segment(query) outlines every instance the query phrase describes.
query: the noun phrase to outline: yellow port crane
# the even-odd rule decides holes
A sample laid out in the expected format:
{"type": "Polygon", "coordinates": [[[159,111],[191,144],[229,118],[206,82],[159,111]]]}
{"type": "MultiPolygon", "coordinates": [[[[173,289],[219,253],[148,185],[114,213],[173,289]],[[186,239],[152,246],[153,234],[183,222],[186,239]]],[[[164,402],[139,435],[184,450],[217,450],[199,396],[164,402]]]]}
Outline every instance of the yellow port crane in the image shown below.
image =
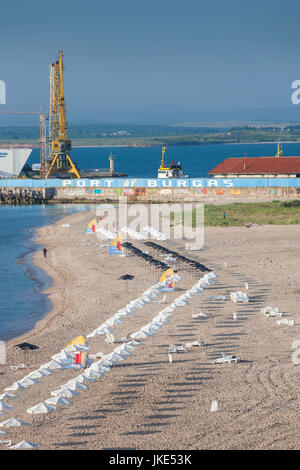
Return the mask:
{"type": "Polygon", "coordinates": [[[45,179],[52,175],[65,176],[69,174],[71,177],[80,178],[79,172],[76,166],[73,162],[69,154],[72,147],[72,143],[70,139],[68,139],[68,127],[66,119],[66,111],[63,87],[63,53],[60,49],[58,59],[50,65],[50,101],[49,124],[49,148],[48,167],[45,172],[45,179]]]}

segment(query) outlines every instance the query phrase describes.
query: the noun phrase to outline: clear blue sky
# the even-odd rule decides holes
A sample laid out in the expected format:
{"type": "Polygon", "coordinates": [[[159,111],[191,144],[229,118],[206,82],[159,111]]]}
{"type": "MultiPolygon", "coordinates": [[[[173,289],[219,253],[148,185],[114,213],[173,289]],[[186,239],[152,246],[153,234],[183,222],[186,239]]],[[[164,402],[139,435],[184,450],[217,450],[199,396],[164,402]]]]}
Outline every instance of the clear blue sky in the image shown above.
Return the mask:
{"type": "Polygon", "coordinates": [[[300,79],[300,29],[299,24],[300,2],[295,0],[251,0],[146,0],[91,0],[85,1],[71,0],[13,0],[1,3],[0,54],[1,60],[0,79],[7,81],[7,106],[16,109],[39,109],[42,104],[48,110],[49,90],[49,63],[55,59],[59,49],[64,50],[65,72],[65,92],[69,121],[93,119],[120,122],[194,121],[207,119],[220,120],[245,118],[249,109],[249,118],[256,113],[262,116],[265,110],[289,108],[300,115],[300,109],[290,104],[292,80],[300,79]]]}

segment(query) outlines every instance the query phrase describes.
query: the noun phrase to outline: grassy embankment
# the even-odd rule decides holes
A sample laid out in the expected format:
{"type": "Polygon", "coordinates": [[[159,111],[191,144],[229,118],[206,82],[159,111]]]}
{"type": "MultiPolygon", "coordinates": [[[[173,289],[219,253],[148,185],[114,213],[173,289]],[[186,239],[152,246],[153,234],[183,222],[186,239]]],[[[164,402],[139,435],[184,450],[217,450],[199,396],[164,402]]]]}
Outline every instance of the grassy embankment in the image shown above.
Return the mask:
{"type": "MultiPolygon", "coordinates": [[[[270,224],[277,225],[285,225],[300,224],[300,200],[292,201],[276,201],[261,203],[235,203],[223,205],[204,205],[204,222],[205,226],[221,226],[225,227],[232,226],[244,226],[248,224],[253,224],[266,225],[270,224]],[[225,211],[226,217],[222,217],[225,211]]],[[[189,226],[191,221],[194,228],[196,224],[196,208],[190,213],[186,214],[186,220],[189,226]]],[[[179,221],[178,215],[172,213],[170,219],[179,221]]]]}

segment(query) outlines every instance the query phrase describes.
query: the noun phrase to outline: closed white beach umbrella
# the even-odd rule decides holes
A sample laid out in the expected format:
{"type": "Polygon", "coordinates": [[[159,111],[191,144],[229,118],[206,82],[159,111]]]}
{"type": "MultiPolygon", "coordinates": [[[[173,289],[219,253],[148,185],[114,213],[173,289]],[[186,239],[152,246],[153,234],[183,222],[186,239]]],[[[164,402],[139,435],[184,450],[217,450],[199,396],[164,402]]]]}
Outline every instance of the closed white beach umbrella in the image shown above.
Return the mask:
{"type": "Polygon", "coordinates": [[[119,354],[124,357],[126,357],[132,354],[133,351],[132,348],[127,348],[125,343],[113,350],[118,354],[119,354]]]}
{"type": "Polygon", "coordinates": [[[40,365],[40,369],[45,369],[52,372],[58,369],[62,368],[62,364],[60,364],[56,361],[52,360],[47,363],[46,363],[41,366],[40,365]]]}
{"type": "Polygon", "coordinates": [[[132,345],[128,343],[124,343],[120,348],[121,351],[125,351],[131,354],[135,349],[136,349],[137,345],[132,345]]]}
{"type": "Polygon", "coordinates": [[[77,379],[72,379],[63,386],[64,387],[68,388],[68,389],[77,391],[80,390],[87,390],[88,388],[88,386],[78,381],[75,380],[77,379]]]}
{"type": "Polygon", "coordinates": [[[98,333],[103,334],[109,334],[114,331],[114,330],[110,327],[114,325],[108,324],[111,323],[107,321],[105,322],[97,328],[98,333]]]}
{"type": "Polygon", "coordinates": [[[28,449],[26,450],[37,448],[40,446],[37,444],[35,444],[29,441],[24,440],[14,445],[10,446],[10,449],[24,449],[22,450],[28,449]]]}
{"type": "Polygon", "coordinates": [[[77,392],[74,390],[68,389],[70,388],[63,387],[62,389],[51,392],[51,395],[54,396],[60,396],[66,398],[70,398],[74,397],[79,396],[79,392],[77,392]]]}
{"type": "Polygon", "coordinates": [[[117,314],[119,319],[123,317],[132,317],[133,315],[133,309],[131,308],[127,308],[129,309],[123,309],[119,311],[118,312],[117,314]]]}
{"type": "Polygon", "coordinates": [[[173,313],[176,308],[176,306],[172,305],[169,306],[160,311],[160,313],[164,313],[162,314],[169,313],[173,313]]]}
{"type": "Polygon", "coordinates": [[[157,317],[159,318],[155,318],[152,320],[161,324],[165,324],[165,323],[169,324],[170,322],[171,317],[172,319],[172,314],[161,314],[157,317]]]}
{"type": "Polygon", "coordinates": [[[151,336],[148,331],[143,330],[145,329],[141,329],[131,335],[133,338],[140,339],[145,339],[149,337],[150,336],[151,336]]]}
{"type": "Polygon", "coordinates": [[[59,363],[62,362],[66,362],[73,361],[75,355],[69,352],[63,351],[57,354],[52,356],[52,359],[59,363]]]}
{"type": "Polygon", "coordinates": [[[24,387],[27,388],[33,385],[41,383],[38,381],[40,380],[30,378],[27,376],[18,382],[24,387]]]}
{"type": "Polygon", "coordinates": [[[92,364],[92,366],[90,368],[97,370],[100,372],[102,372],[106,373],[110,371],[110,367],[104,364],[103,359],[102,357],[102,359],[92,364]]]}
{"type": "Polygon", "coordinates": [[[129,353],[126,351],[115,351],[115,350],[111,353],[110,353],[109,357],[118,362],[125,360],[130,353],[129,353]]]}
{"type": "Polygon", "coordinates": [[[146,302],[140,297],[138,299],[137,297],[135,304],[134,302],[134,306],[136,306],[140,308],[143,308],[145,306],[146,302]]]}
{"type": "Polygon", "coordinates": [[[111,360],[115,362],[119,362],[124,360],[125,358],[122,354],[118,353],[117,353],[113,351],[113,352],[105,356],[104,357],[105,360],[111,360]]]}
{"type": "Polygon", "coordinates": [[[197,287],[194,286],[187,291],[188,292],[190,296],[195,296],[198,292],[197,287]]]}
{"type": "Polygon", "coordinates": [[[104,334],[101,329],[95,329],[94,331],[87,335],[87,338],[91,338],[96,337],[102,334],[104,334]]]}
{"type": "Polygon", "coordinates": [[[45,403],[40,403],[28,409],[27,408],[27,413],[32,414],[42,414],[47,413],[50,411],[56,411],[56,407],[54,406],[49,405],[45,403]]]}
{"type": "Polygon", "coordinates": [[[53,360],[49,362],[48,368],[51,370],[63,369],[64,368],[64,364],[60,362],[58,362],[54,360],[53,360]]]}
{"type": "Polygon", "coordinates": [[[160,325],[161,327],[164,323],[168,323],[168,320],[162,315],[158,315],[152,319],[153,322],[160,325]]]}
{"type": "Polygon", "coordinates": [[[113,361],[112,359],[105,358],[107,357],[105,355],[102,360],[104,365],[107,366],[111,367],[117,364],[117,361],[113,361]]]}
{"type": "Polygon", "coordinates": [[[173,313],[174,312],[170,313],[167,312],[163,311],[165,312],[160,312],[162,313],[158,314],[166,320],[169,320],[171,317],[172,319],[173,313]]]}
{"type": "Polygon", "coordinates": [[[126,343],[127,345],[132,346],[137,346],[141,344],[143,344],[139,341],[134,340],[136,339],[131,339],[130,341],[126,343]]]}
{"type": "Polygon", "coordinates": [[[96,370],[91,369],[87,369],[83,375],[83,378],[88,381],[93,381],[97,379],[102,378],[104,375],[104,373],[101,373],[96,370]]]}
{"type": "Polygon", "coordinates": [[[145,326],[141,329],[145,332],[150,336],[151,336],[157,333],[158,330],[151,323],[146,324],[148,325],[143,325],[145,326]]]}
{"type": "Polygon", "coordinates": [[[176,300],[183,301],[186,305],[190,303],[190,297],[192,296],[188,297],[184,294],[184,295],[181,296],[176,300]]]}
{"type": "Polygon", "coordinates": [[[197,294],[202,294],[204,291],[203,286],[202,288],[201,284],[198,285],[197,283],[194,287],[196,288],[197,292],[197,294]]]}
{"type": "Polygon", "coordinates": [[[122,324],[122,321],[121,321],[119,316],[117,315],[116,315],[112,317],[105,321],[106,325],[106,326],[111,327],[118,324],[122,324]]]}
{"type": "Polygon", "coordinates": [[[182,295],[182,298],[189,299],[192,297],[192,296],[189,291],[186,291],[186,293],[182,295]]]}
{"type": "Polygon", "coordinates": [[[97,380],[99,378],[101,377],[94,376],[96,377],[90,376],[89,377],[84,374],[84,380],[87,382],[93,382],[97,380]]]}
{"type": "Polygon", "coordinates": [[[137,346],[141,344],[142,343],[140,343],[136,341],[132,340],[126,343],[125,344],[127,349],[130,350],[128,349],[134,350],[137,346]]]}
{"type": "Polygon", "coordinates": [[[152,320],[149,324],[150,330],[151,331],[157,331],[158,333],[159,329],[163,326],[157,322],[156,322],[152,320]]]}
{"type": "Polygon", "coordinates": [[[39,379],[44,377],[45,376],[40,370],[36,370],[32,372],[26,376],[31,379],[39,379]]]}
{"type": "Polygon", "coordinates": [[[55,396],[57,397],[52,397],[45,400],[45,403],[49,405],[58,406],[71,406],[73,403],[65,398],[60,396],[55,396]]]}
{"type": "Polygon", "coordinates": [[[124,307],[118,310],[118,313],[123,311],[129,309],[133,312],[136,311],[136,307],[135,309],[134,304],[137,300],[138,299],[134,299],[132,300],[124,307]]]}
{"type": "Polygon", "coordinates": [[[178,308],[175,302],[172,302],[169,307],[170,307],[171,311],[173,311],[177,309],[178,308]]]}
{"type": "Polygon", "coordinates": [[[53,370],[52,372],[51,370],[41,367],[37,370],[44,376],[48,376],[53,374],[53,370]]]}
{"type": "Polygon", "coordinates": [[[196,289],[190,288],[188,291],[191,296],[195,296],[197,293],[196,289]]]}
{"type": "Polygon", "coordinates": [[[159,293],[157,289],[156,288],[152,288],[146,295],[147,295],[152,299],[154,299],[158,297],[159,295],[159,293]]]}
{"type": "Polygon", "coordinates": [[[20,391],[25,389],[24,385],[23,387],[19,382],[14,382],[13,384],[9,386],[4,389],[7,392],[12,391],[16,391],[20,390],[20,391]]]}
{"type": "Polygon", "coordinates": [[[106,325],[102,327],[98,332],[98,334],[106,335],[108,333],[112,333],[114,330],[110,328],[106,325]]]}
{"type": "Polygon", "coordinates": [[[77,376],[76,377],[75,379],[77,382],[84,383],[83,373],[77,376]]]}
{"type": "Polygon", "coordinates": [[[104,377],[107,372],[111,370],[110,367],[106,366],[105,366],[102,364],[95,363],[87,369],[86,370],[84,374],[84,378],[87,376],[98,378],[100,378],[104,377]]]}
{"type": "Polygon", "coordinates": [[[6,391],[4,394],[0,395],[0,399],[1,401],[11,399],[11,400],[15,400],[19,398],[16,395],[7,393],[6,391]]]}
{"type": "Polygon", "coordinates": [[[213,271],[212,271],[208,273],[207,272],[206,277],[208,277],[212,279],[219,277],[220,276],[213,271]]]}
{"type": "Polygon", "coordinates": [[[49,369],[49,365],[51,361],[50,361],[46,363],[41,365],[39,368],[39,370],[44,369],[48,370],[49,369]]]}
{"type": "Polygon", "coordinates": [[[0,401],[0,411],[4,412],[12,409],[14,408],[10,405],[9,405],[2,401],[0,401]]]}
{"type": "Polygon", "coordinates": [[[214,301],[219,300],[226,300],[226,297],[224,296],[210,296],[210,300],[214,301]]]}
{"type": "Polygon", "coordinates": [[[0,423],[0,427],[6,427],[4,428],[14,427],[27,426],[30,424],[21,420],[19,420],[15,418],[11,418],[5,421],[0,423]]]}

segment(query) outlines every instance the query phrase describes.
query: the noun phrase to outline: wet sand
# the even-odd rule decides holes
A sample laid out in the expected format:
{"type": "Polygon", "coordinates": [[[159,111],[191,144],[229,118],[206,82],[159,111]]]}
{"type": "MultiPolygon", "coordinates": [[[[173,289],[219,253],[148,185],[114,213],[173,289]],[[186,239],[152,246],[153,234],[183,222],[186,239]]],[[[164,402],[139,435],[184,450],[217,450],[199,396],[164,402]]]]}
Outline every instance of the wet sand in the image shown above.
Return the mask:
{"type": "MultiPolygon", "coordinates": [[[[200,261],[220,275],[215,284],[200,295],[192,297],[191,304],[176,310],[169,325],[164,325],[157,335],[150,337],[125,360],[100,379],[88,385],[89,389],[73,400],[73,407],[64,407],[43,417],[36,417],[30,427],[12,428],[3,439],[12,439],[13,444],[25,439],[38,443],[42,449],[299,449],[299,368],[292,363],[292,342],[300,338],[300,323],[299,248],[300,226],[258,226],[254,227],[209,228],[205,229],[205,246],[202,252],[185,252],[183,242],[168,242],[162,243],[200,261]],[[277,326],[274,318],[266,318],[259,310],[267,305],[278,306],[288,319],[295,319],[295,327],[277,326]],[[170,343],[180,344],[202,338],[205,343],[205,348],[194,348],[187,353],[174,354],[172,365],[168,360],[167,348],[170,343]],[[230,291],[245,290],[244,282],[249,284],[250,303],[236,305],[228,299],[230,291]],[[210,364],[222,351],[242,357],[242,362],[235,364],[210,364]],[[192,320],[192,313],[197,313],[200,307],[209,317],[204,320],[192,320]],[[210,295],[227,295],[227,301],[210,301],[210,295]],[[219,400],[219,412],[210,412],[212,400],[219,400]],[[232,312],[238,312],[238,319],[233,321],[232,312]]],[[[54,281],[48,293],[53,309],[32,331],[8,344],[8,364],[0,367],[1,390],[27,374],[25,370],[11,371],[8,366],[24,362],[23,353],[13,349],[14,345],[24,340],[38,345],[40,349],[29,354],[30,372],[47,362],[76,336],[89,333],[127,303],[157,282],[160,275],[158,271],[148,270],[133,258],[108,256],[108,248],[96,246],[101,243],[95,235],[85,235],[83,230],[93,215],[93,211],[71,215],[51,226],[39,229],[37,242],[48,248],[47,260],[38,252],[33,259],[54,281]],[[129,292],[125,293],[124,282],[117,279],[128,272],[136,277],[129,283],[129,292]]],[[[0,420],[14,417],[32,423],[32,417],[26,410],[50,397],[50,393],[79,372],[64,370],[43,378],[40,383],[18,393],[19,400],[7,402],[15,407],[0,420]]],[[[136,330],[148,322],[163,308],[152,302],[115,328],[114,335],[118,338],[136,330]]],[[[199,279],[192,274],[180,269],[183,280],[177,284],[178,291],[166,296],[170,303],[199,279]]],[[[91,353],[112,351],[116,345],[107,344],[101,336],[90,340],[91,353]]],[[[133,242],[136,246],[143,247],[143,242],[133,242]]]]}

